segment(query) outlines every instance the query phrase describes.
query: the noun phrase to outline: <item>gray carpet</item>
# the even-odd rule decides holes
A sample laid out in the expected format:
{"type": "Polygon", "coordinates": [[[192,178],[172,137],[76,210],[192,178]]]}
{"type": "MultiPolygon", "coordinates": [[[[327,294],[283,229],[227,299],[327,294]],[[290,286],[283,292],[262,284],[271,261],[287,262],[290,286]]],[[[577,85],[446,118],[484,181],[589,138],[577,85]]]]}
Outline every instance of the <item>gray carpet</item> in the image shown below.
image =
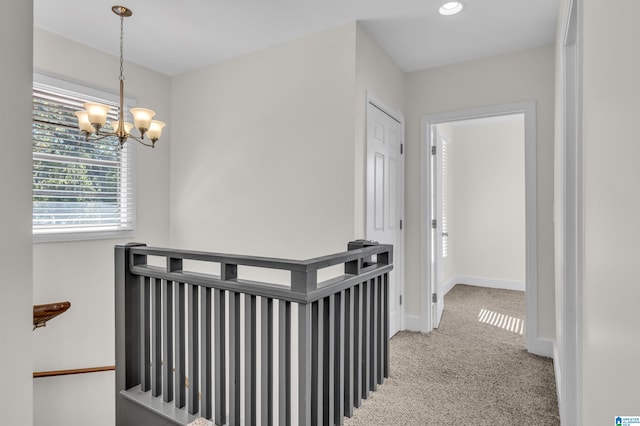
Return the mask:
{"type": "Polygon", "coordinates": [[[560,425],[552,360],[526,353],[524,335],[519,334],[521,324],[510,316],[524,320],[525,298],[522,292],[458,285],[445,296],[445,309],[439,329],[429,334],[400,332],[390,340],[390,376],[355,412],[353,417],[345,419],[345,425],[492,425],[524,425],[539,426],[560,425]],[[478,321],[481,311],[483,320],[490,323],[478,321]]]}

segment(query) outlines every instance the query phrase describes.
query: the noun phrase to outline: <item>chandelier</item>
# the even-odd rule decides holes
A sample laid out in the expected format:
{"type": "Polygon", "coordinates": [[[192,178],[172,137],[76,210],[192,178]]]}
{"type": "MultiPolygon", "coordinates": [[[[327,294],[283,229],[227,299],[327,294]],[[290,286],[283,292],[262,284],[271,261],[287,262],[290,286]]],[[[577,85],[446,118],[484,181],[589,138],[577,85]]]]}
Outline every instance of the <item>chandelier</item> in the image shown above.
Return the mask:
{"type": "Polygon", "coordinates": [[[141,108],[131,108],[130,111],[133,117],[134,123],[124,122],[124,97],[123,50],[123,28],[124,18],[132,15],[132,10],[122,6],[113,6],[112,11],[120,17],[120,64],[119,87],[119,101],[118,120],[110,122],[113,132],[106,132],[102,130],[111,106],[104,104],[89,102],[83,104],[85,110],[74,112],[78,119],[78,124],[86,139],[98,140],[111,136],[116,136],[119,140],[121,149],[129,137],[148,147],[154,147],[156,142],[160,137],[166,123],[153,119],[155,112],[149,109],[141,108]],[[139,136],[132,135],[131,131],[135,126],[139,136]]]}

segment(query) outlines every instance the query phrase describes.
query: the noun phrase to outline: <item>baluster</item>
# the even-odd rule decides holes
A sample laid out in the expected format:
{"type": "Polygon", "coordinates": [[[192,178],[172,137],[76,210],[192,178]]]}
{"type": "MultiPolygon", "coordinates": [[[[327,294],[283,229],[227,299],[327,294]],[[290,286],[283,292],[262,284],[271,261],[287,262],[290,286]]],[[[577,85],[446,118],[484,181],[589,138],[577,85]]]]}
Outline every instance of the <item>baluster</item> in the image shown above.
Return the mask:
{"type": "Polygon", "coordinates": [[[335,349],[333,358],[335,359],[335,388],[334,403],[335,409],[334,424],[341,425],[344,415],[344,395],[345,383],[344,379],[345,365],[345,339],[345,316],[344,303],[345,291],[335,294],[335,349]]]}
{"type": "Polygon", "coordinates": [[[354,356],[354,342],[355,338],[354,323],[354,301],[355,287],[344,291],[345,297],[344,303],[345,313],[345,324],[344,347],[345,351],[344,364],[344,390],[345,388],[344,401],[345,415],[349,417],[353,415],[355,386],[354,385],[355,379],[354,356]]]}
{"type": "Polygon", "coordinates": [[[287,426],[291,425],[291,414],[290,410],[291,404],[291,313],[291,302],[281,300],[279,303],[279,319],[278,323],[279,349],[279,373],[280,377],[279,384],[279,424],[282,426],[287,426]]]}
{"type": "Polygon", "coordinates": [[[240,377],[240,294],[235,292],[229,292],[229,375],[229,425],[240,425],[240,392],[241,390],[240,377]]]}
{"type": "Polygon", "coordinates": [[[312,390],[318,388],[313,384],[312,366],[317,355],[312,351],[312,311],[311,304],[301,303],[298,306],[298,381],[299,385],[298,404],[299,412],[298,421],[298,425],[303,426],[307,426],[312,424],[312,415],[314,403],[312,400],[312,390]]]}
{"type": "Polygon", "coordinates": [[[385,300],[384,291],[383,276],[377,277],[378,293],[379,294],[378,303],[376,309],[378,313],[378,320],[377,329],[378,343],[377,347],[378,355],[377,380],[377,384],[383,384],[385,358],[384,347],[387,344],[384,336],[384,306],[385,300]]]}
{"type": "Polygon", "coordinates": [[[370,332],[371,332],[370,345],[370,354],[371,358],[370,365],[370,375],[369,382],[371,391],[375,391],[377,388],[377,374],[379,357],[378,356],[378,332],[377,334],[379,320],[378,301],[379,296],[378,287],[378,281],[377,277],[370,280],[371,292],[371,314],[372,320],[370,332]]]}
{"type": "Polygon", "coordinates": [[[334,368],[335,364],[335,296],[333,294],[325,298],[324,321],[325,326],[324,333],[324,388],[324,415],[325,423],[333,424],[334,416],[334,388],[335,372],[334,368]]]}
{"type": "Polygon", "coordinates": [[[186,403],[186,379],[185,356],[186,352],[185,343],[186,340],[185,335],[186,328],[185,317],[185,287],[184,283],[176,283],[176,295],[175,324],[176,339],[175,354],[175,379],[176,383],[175,404],[176,408],[183,408],[186,403]]]}
{"type": "Polygon", "coordinates": [[[140,276],[141,304],[140,318],[141,330],[141,371],[142,375],[141,380],[141,390],[144,392],[151,390],[151,310],[151,297],[150,278],[148,277],[140,276]]]}
{"type": "Polygon", "coordinates": [[[245,294],[245,365],[245,424],[252,425],[256,424],[256,413],[257,409],[256,398],[257,391],[256,380],[257,371],[256,334],[256,295],[245,294]]]}
{"type": "Polygon", "coordinates": [[[263,296],[261,299],[261,391],[261,425],[266,426],[271,426],[273,423],[273,353],[274,349],[273,342],[273,299],[263,296]]]}
{"type": "Polygon", "coordinates": [[[153,368],[152,395],[155,397],[161,395],[162,389],[162,306],[162,294],[159,279],[153,279],[153,290],[152,319],[152,336],[153,368]]]}
{"type": "Polygon", "coordinates": [[[173,401],[173,388],[174,384],[173,377],[173,283],[170,281],[162,280],[163,300],[163,348],[164,361],[162,370],[163,382],[162,390],[164,402],[168,402],[173,401]]]}
{"type": "Polygon", "coordinates": [[[324,361],[323,357],[324,353],[323,343],[324,339],[324,299],[320,299],[312,304],[312,320],[313,324],[312,331],[312,346],[311,353],[312,357],[311,398],[311,410],[312,422],[319,425],[323,425],[323,371],[324,361]]]}
{"type": "Polygon", "coordinates": [[[363,285],[359,284],[354,287],[354,330],[355,334],[353,355],[354,359],[354,407],[360,407],[363,393],[362,388],[363,377],[362,372],[363,365],[362,361],[363,335],[362,306],[362,293],[363,285]]]}
{"type": "Polygon", "coordinates": [[[383,326],[384,326],[383,336],[384,348],[383,346],[384,355],[384,359],[383,374],[385,378],[389,376],[389,356],[388,352],[389,334],[389,274],[385,273],[383,276],[384,296],[383,308],[384,316],[383,326]]]}
{"type": "Polygon", "coordinates": [[[362,317],[363,325],[362,330],[363,336],[362,341],[363,339],[362,366],[363,370],[362,375],[362,395],[363,399],[367,399],[369,396],[370,382],[370,358],[371,320],[371,308],[370,299],[371,290],[369,282],[365,282],[362,286],[362,317]]]}
{"type": "Polygon", "coordinates": [[[199,362],[198,339],[199,320],[198,305],[198,285],[188,285],[188,296],[187,300],[188,306],[187,341],[188,349],[188,367],[189,390],[187,404],[189,414],[196,414],[199,410],[199,362]]]}
{"type": "Polygon", "coordinates": [[[201,385],[200,416],[209,419],[212,417],[212,381],[211,330],[211,289],[207,287],[201,287],[200,303],[201,305],[201,336],[200,340],[201,360],[201,385]]]}
{"type": "Polygon", "coordinates": [[[225,299],[225,291],[218,289],[214,289],[214,313],[215,317],[214,340],[214,347],[215,377],[215,423],[218,425],[226,424],[227,420],[226,411],[226,366],[225,357],[226,347],[225,336],[226,332],[225,299]]]}

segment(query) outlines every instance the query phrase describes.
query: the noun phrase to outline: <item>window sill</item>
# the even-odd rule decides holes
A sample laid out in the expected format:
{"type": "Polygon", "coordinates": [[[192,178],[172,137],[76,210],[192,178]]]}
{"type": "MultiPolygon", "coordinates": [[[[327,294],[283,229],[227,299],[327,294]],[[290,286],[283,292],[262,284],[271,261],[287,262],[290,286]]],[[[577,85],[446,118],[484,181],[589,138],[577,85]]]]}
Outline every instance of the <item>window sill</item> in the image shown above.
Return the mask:
{"type": "Polygon", "coordinates": [[[130,239],[135,237],[135,230],[108,230],[106,231],[90,231],[68,232],[34,233],[33,236],[33,243],[36,244],[51,243],[98,240],[111,239],[130,239]]]}

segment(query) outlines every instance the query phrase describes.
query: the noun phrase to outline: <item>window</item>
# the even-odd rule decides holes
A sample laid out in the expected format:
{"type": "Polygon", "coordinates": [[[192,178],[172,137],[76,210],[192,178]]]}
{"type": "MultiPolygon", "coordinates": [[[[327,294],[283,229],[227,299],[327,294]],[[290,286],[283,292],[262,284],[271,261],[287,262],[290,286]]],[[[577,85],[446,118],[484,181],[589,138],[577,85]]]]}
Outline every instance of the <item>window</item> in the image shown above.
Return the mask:
{"type": "MultiPolygon", "coordinates": [[[[33,89],[33,231],[35,241],[56,241],[118,237],[133,233],[135,225],[135,201],[134,197],[135,181],[135,144],[128,143],[120,150],[118,138],[108,137],[95,141],[87,141],[84,135],[78,128],[74,112],[82,109],[82,103],[90,100],[115,106],[110,113],[109,120],[116,120],[117,102],[114,96],[62,82],[58,82],[63,88],[39,82],[37,77],[33,89]]],[[[107,124],[105,130],[112,131],[111,125],[107,124]]],[[[44,77],[39,80],[53,81],[44,77]]]]}

